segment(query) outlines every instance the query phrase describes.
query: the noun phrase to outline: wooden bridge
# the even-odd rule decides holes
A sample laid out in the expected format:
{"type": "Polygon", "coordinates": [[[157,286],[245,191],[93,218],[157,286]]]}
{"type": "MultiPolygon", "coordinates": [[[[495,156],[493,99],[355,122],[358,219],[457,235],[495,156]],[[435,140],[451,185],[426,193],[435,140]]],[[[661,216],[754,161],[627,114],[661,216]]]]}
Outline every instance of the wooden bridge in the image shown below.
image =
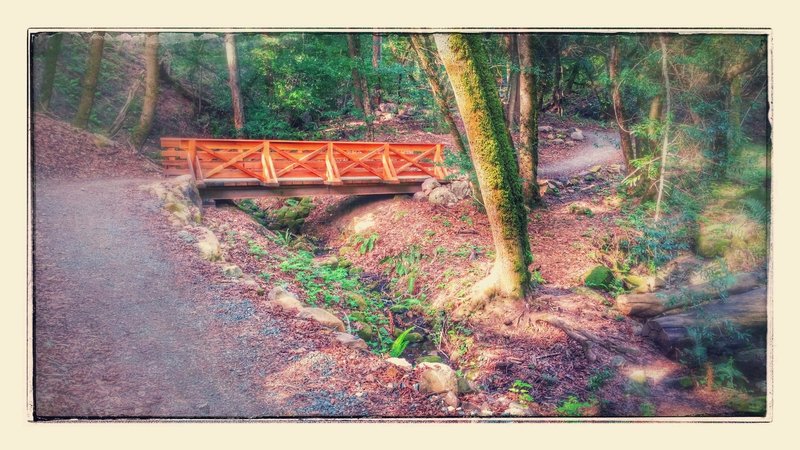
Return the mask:
{"type": "Polygon", "coordinates": [[[165,176],[189,174],[193,177],[203,197],[207,199],[227,199],[272,196],[286,197],[333,194],[344,195],[363,195],[413,193],[419,191],[422,180],[431,177],[441,180],[445,177],[441,144],[419,144],[405,143],[265,140],[173,138],[161,138],[162,162],[165,176]]]}

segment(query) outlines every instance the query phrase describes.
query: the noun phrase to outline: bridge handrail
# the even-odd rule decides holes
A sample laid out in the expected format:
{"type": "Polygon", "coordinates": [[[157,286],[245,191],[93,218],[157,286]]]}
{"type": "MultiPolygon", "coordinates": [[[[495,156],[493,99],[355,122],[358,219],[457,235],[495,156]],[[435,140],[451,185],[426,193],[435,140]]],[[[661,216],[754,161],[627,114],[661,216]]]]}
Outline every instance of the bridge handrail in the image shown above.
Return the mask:
{"type": "Polygon", "coordinates": [[[446,175],[443,165],[442,144],[436,143],[265,140],[243,139],[219,139],[164,137],[161,141],[162,159],[165,175],[191,174],[200,187],[204,187],[208,182],[226,184],[257,183],[263,186],[278,186],[284,184],[316,184],[339,185],[348,182],[376,182],[387,183],[416,182],[428,177],[443,179],[446,175]]]}

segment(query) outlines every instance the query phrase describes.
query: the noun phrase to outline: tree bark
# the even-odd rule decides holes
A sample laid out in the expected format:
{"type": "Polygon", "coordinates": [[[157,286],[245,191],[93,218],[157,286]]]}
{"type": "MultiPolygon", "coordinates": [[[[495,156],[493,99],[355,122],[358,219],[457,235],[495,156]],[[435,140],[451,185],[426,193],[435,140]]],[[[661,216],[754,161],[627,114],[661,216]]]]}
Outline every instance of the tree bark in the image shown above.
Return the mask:
{"type": "Polygon", "coordinates": [[[619,132],[621,146],[627,169],[630,174],[631,168],[631,160],[634,159],[632,141],[630,133],[625,127],[626,118],[623,105],[622,97],[619,86],[620,85],[619,74],[619,52],[617,38],[612,36],[608,70],[611,83],[612,104],[614,112],[614,116],[619,132]]]}
{"type": "Polygon", "coordinates": [[[530,273],[528,267],[532,260],[527,231],[527,219],[517,163],[510,134],[504,120],[503,109],[493,77],[487,62],[488,58],[479,35],[449,34],[435,35],[436,43],[450,80],[466,130],[475,168],[492,234],[496,251],[494,265],[489,276],[476,285],[473,292],[473,299],[487,299],[497,295],[513,298],[522,298],[530,285],[530,273]]]}
{"type": "Polygon", "coordinates": [[[561,84],[562,75],[561,56],[561,43],[560,36],[556,36],[553,40],[554,76],[553,91],[550,109],[554,112],[560,115],[563,115],[563,92],[561,84]]]}
{"type": "Polygon", "coordinates": [[[382,36],[379,34],[373,34],[372,41],[372,66],[377,78],[376,84],[373,93],[373,104],[376,109],[383,101],[382,98],[382,84],[380,72],[379,70],[382,58],[382,36]]]}
{"type": "Polygon", "coordinates": [[[158,54],[159,42],[158,33],[146,33],[145,40],[144,56],[145,62],[145,94],[139,124],[132,134],[132,144],[137,150],[141,149],[150,131],[154,117],[158,97],[159,79],[159,73],[158,54]]]}
{"type": "Polygon", "coordinates": [[[354,97],[356,104],[363,112],[368,123],[373,112],[370,100],[369,91],[366,80],[359,69],[361,58],[359,37],[355,34],[347,33],[348,49],[348,53],[352,61],[352,74],[354,89],[354,97]]]}
{"type": "Polygon", "coordinates": [[[410,43],[416,55],[421,68],[425,74],[435,102],[442,113],[448,126],[450,133],[457,151],[463,154],[467,154],[468,150],[464,144],[463,138],[457,126],[452,113],[450,104],[446,96],[437,71],[435,63],[431,57],[432,48],[426,42],[425,36],[413,33],[410,37],[410,43]]]}
{"type": "Polygon", "coordinates": [[[228,73],[228,82],[231,93],[232,105],[233,112],[234,126],[237,136],[241,136],[245,122],[243,103],[241,98],[239,84],[239,72],[235,40],[234,34],[227,32],[224,36],[224,41],[228,73]]]}
{"type": "Polygon", "coordinates": [[[662,74],[664,82],[665,97],[666,101],[665,108],[665,119],[664,127],[662,132],[663,136],[663,140],[661,152],[661,163],[659,169],[659,176],[658,191],[655,210],[654,219],[657,223],[660,217],[660,207],[662,202],[668,149],[669,147],[669,133],[671,106],[671,102],[670,81],[668,71],[668,52],[666,44],[666,38],[660,34],[659,39],[661,45],[662,57],[662,74]]]}
{"type": "Polygon", "coordinates": [[[676,290],[668,290],[651,293],[620,295],[616,300],[616,309],[625,315],[643,318],[649,318],[657,316],[665,312],[692,306],[718,298],[723,294],[730,295],[739,294],[754,289],[763,281],[757,273],[743,273],[735,276],[730,286],[720,286],[713,283],[705,283],[676,290]]]}
{"type": "Polygon", "coordinates": [[[507,34],[505,37],[509,58],[508,91],[505,112],[507,123],[509,130],[513,130],[513,125],[517,122],[516,118],[519,107],[518,101],[520,97],[519,87],[520,83],[520,73],[519,68],[520,64],[519,57],[518,43],[516,34],[507,34]]]}
{"type": "Polygon", "coordinates": [[[518,39],[519,60],[520,68],[520,147],[517,154],[522,181],[523,196],[527,205],[534,206],[542,202],[537,181],[538,165],[538,104],[537,79],[534,69],[535,60],[533,52],[534,47],[533,36],[529,34],[519,34],[518,39]]]}
{"type": "Polygon", "coordinates": [[[38,100],[39,106],[42,110],[48,110],[50,107],[58,59],[60,54],[64,35],[63,33],[55,33],[49,36],[47,43],[48,45],[46,52],[40,92],[38,100]]]}
{"type": "Polygon", "coordinates": [[[714,335],[713,346],[717,349],[723,349],[737,344],[727,331],[731,325],[738,331],[750,333],[754,338],[762,338],[767,326],[767,292],[765,286],[738,295],[732,296],[725,300],[718,301],[690,309],[683,313],[671,314],[649,320],[645,324],[642,331],[642,335],[654,340],[664,352],[672,352],[677,349],[689,347],[696,344],[692,330],[705,330],[714,335]]]}
{"type": "Polygon", "coordinates": [[[570,96],[572,93],[574,84],[581,67],[581,59],[575,62],[570,70],[564,90],[564,97],[570,96]]]}
{"type": "Polygon", "coordinates": [[[101,66],[104,43],[104,33],[100,32],[93,32],[90,37],[89,53],[86,68],[82,80],[82,89],[78,107],[73,123],[74,126],[83,129],[87,129],[95,95],[97,82],[101,66]]]}
{"type": "Polygon", "coordinates": [[[107,134],[111,139],[118,133],[127,117],[129,109],[138,90],[143,80],[143,76],[140,76],[135,80],[133,85],[129,89],[127,95],[126,100],[112,124],[107,130],[107,134]]]}

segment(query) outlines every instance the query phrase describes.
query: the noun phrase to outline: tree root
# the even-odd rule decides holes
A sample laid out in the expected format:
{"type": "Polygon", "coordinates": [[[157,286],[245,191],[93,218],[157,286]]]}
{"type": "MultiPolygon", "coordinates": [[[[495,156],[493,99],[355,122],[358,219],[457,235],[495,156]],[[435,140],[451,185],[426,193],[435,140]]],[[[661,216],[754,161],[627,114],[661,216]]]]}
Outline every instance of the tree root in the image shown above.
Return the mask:
{"type": "Polygon", "coordinates": [[[640,353],[638,349],[624,345],[620,342],[615,342],[620,338],[602,338],[588,331],[579,328],[562,318],[554,316],[550,314],[543,313],[529,316],[530,323],[540,322],[544,322],[561,330],[569,337],[581,344],[587,357],[591,361],[596,361],[597,356],[594,350],[594,346],[599,346],[613,352],[629,355],[637,355],[640,353]]]}

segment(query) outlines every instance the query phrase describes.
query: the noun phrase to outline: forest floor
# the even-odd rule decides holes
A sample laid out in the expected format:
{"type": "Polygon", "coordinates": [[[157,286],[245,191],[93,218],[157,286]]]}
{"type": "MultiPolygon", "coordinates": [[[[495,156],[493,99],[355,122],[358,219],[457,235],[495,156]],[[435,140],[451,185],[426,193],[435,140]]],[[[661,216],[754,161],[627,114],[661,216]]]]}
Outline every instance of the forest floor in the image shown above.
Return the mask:
{"type": "MultiPolygon", "coordinates": [[[[216,266],[201,259],[164,219],[157,200],[136,187],[155,178],[153,167],[130,152],[44,116],[36,116],[34,132],[34,310],[35,414],[45,417],[191,417],[368,416],[372,417],[500,415],[521,398],[515,382],[527,383],[532,400],[524,404],[530,416],[554,416],[582,401],[581,415],[616,416],[693,416],[730,414],[724,391],[675,386],[686,370],[635,333],[640,324],[615,312],[611,296],[583,288],[581,275],[598,263],[595,253],[605,236],[617,232],[615,221],[620,214],[615,188],[621,177],[621,158],[611,133],[594,126],[582,127],[587,139],[583,143],[541,145],[541,177],[557,179],[563,185],[545,196],[546,207],[531,211],[529,229],[536,267],[544,282],[523,302],[495,304],[466,320],[445,319],[437,331],[413,313],[390,315],[392,329],[415,325],[427,335],[423,343],[410,345],[407,356],[439,356],[477,385],[480,390],[462,395],[460,408],[449,411],[438,397],[422,395],[413,388],[414,379],[376,355],[338,345],[329,331],[280,311],[247,285],[228,281],[216,266]],[[551,325],[510,320],[534,312],[554,314],[598,335],[621,341],[637,349],[636,355],[620,355],[601,347],[591,360],[580,345],[551,325]],[[110,175],[101,172],[111,151],[126,169],[110,175]],[[591,214],[576,213],[575,205],[591,209],[591,214]]],[[[493,252],[487,219],[469,201],[447,208],[400,197],[369,199],[319,197],[301,233],[316,246],[315,258],[341,254],[383,290],[392,288],[384,261],[417,247],[421,252],[414,294],[432,303],[448,303],[463,296],[463,290],[487,273],[493,252]],[[373,250],[362,253],[352,247],[356,222],[379,234],[373,250]]],[[[254,276],[262,289],[282,283],[298,294],[304,287],[280,265],[293,253],[238,208],[223,207],[204,210],[204,224],[216,232],[228,260],[254,276]],[[263,258],[253,252],[254,245],[267,255],[263,258]]],[[[448,141],[449,136],[387,126],[383,130],[395,139],[448,141]]],[[[260,207],[275,208],[280,200],[258,200],[260,207]]],[[[347,310],[334,304],[330,308],[341,317],[347,310]]],[[[553,120],[556,129],[569,124],[553,120]]]]}

